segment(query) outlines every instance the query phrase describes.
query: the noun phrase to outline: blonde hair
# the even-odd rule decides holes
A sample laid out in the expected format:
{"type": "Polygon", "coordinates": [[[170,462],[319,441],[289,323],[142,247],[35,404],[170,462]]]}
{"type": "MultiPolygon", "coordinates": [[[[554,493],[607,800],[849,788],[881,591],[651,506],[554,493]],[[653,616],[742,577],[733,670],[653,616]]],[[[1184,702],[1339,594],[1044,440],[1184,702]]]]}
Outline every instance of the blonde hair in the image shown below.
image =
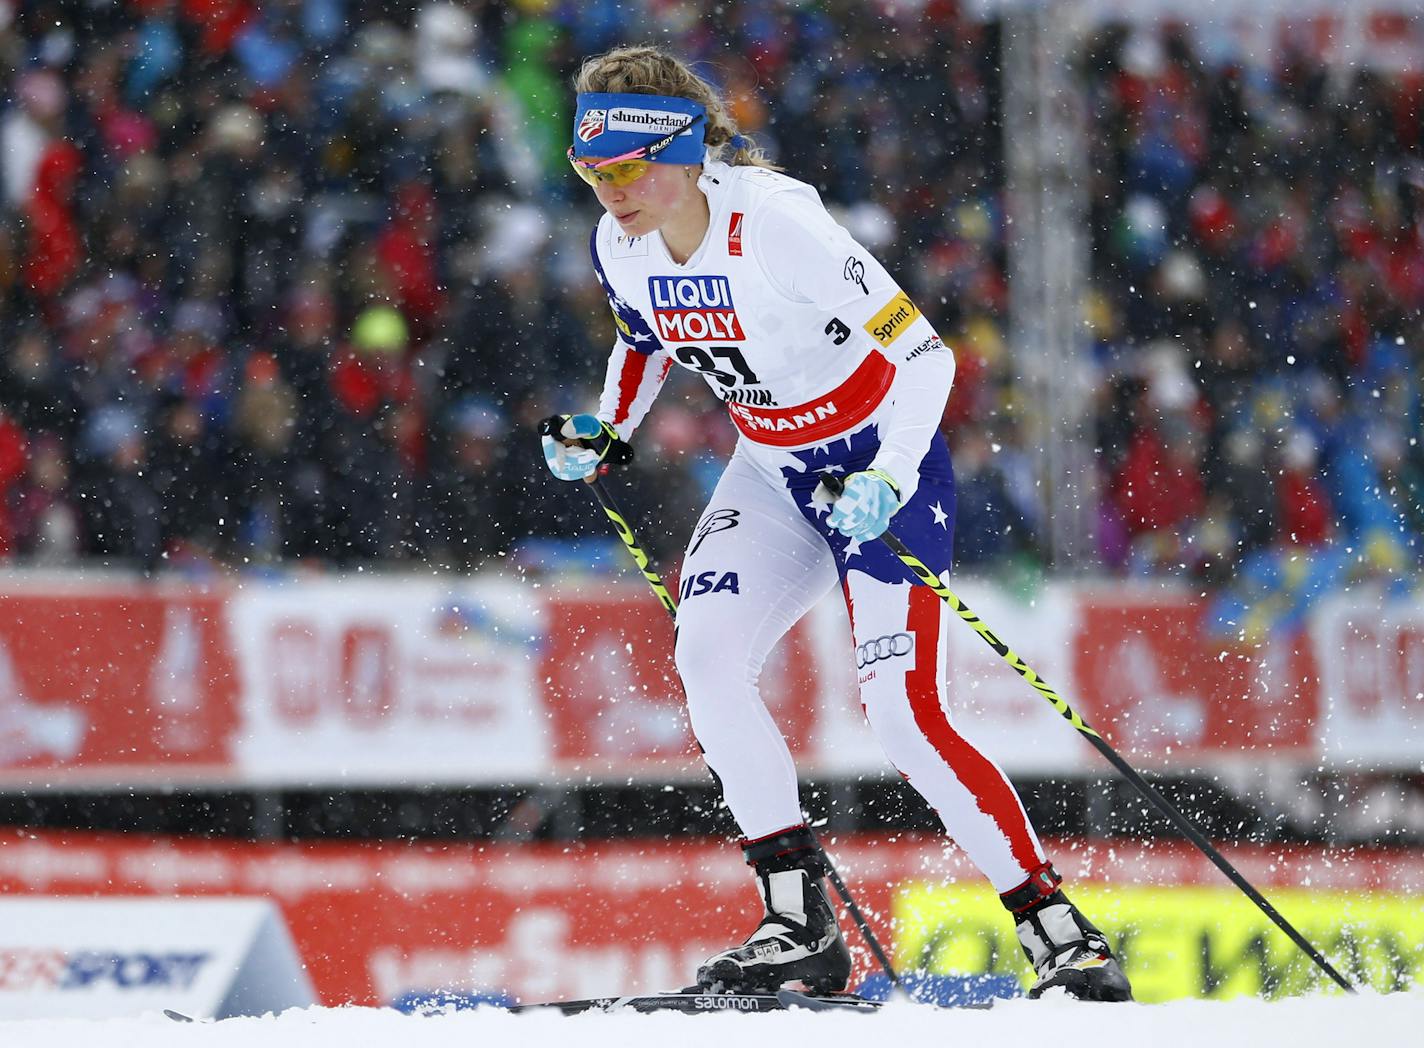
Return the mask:
{"type": "Polygon", "coordinates": [[[579,92],[656,94],[684,98],[701,104],[706,110],[705,143],[714,159],[723,159],[722,154],[730,149],[729,164],[736,166],[753,166],[776,170],[782,169],[767,160],[764,151],[744,136],[740,145],[732,145],[740,133],[719,91],[682,61],[670,54],[652,46],[624,46],[585,60],[575,78],[575,89],[579,92]]]}

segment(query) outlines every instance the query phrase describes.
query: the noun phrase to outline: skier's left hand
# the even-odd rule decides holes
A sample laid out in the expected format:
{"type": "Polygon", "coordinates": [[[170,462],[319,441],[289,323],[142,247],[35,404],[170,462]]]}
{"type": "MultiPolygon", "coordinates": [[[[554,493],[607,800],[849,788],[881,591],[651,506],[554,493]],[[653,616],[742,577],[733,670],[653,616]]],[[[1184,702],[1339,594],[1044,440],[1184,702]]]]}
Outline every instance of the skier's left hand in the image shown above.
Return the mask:
{"type": "Polygon", "coordinates": [[[851,474],[845,479],[843,491],[833,504],[827,520],[828,525],[855,540],[866,542],[877,538],[888,528],[891,517],[900,507],[899,494],[891,478],[881,470],[868,470],[851,474]]]}

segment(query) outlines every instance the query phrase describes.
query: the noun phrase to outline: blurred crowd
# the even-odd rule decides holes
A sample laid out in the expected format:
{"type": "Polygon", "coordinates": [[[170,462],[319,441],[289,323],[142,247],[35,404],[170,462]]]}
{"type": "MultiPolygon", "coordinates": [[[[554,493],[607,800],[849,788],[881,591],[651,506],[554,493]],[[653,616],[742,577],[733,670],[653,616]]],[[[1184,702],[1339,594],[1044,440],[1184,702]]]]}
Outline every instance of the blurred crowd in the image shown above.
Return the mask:
{"type": "Polygon", "coordinates": [[[1103,487],[1101,550],[1105,564],[1131,573],[1177,573],[1221,587],[1214,614],[1221,634],[1255,640],[1276,626],[1295,624],[1313,598],[1347,581],[1373,578],[1392,590],[1409,590],[1418,580],[1424,520],[1424,451],[1421,447],[1421,308],[1424,304],[1424,72],[1385,76],[1367,69],[1335,69],[1301,51],[1282,50],[1273,66],[1204,65],[1184,32],[1137,33],[1109,28],[1094,38],[1079,67],[1089,106],[1094,290],[1089,309],[1102,397],[1097,420],[1103,487]]]}
{"type": "MultiPolygon", "coordinates": [[[[585,494],[547,478],[531,425],[549,412],[585,408],[600,382],[613,327],[585,248],[598,207],[563,162],[571,102],[568,85],[579,58],[636,37],[665,41],[696,61],[727,91],[741,124],[815,182],[892,260],[914,257],[951,311],[998,313],[1002,307],[997,144],[985,138],[995,104],[988,37],[929,7],[934,32],[910,34],[856,4],[435,2],[404,6],[337,0],[0,0],[0,409],[0,556],[26,563],[134,563],[145,570],[295,563],[345,566],[399,562],[465,569],[500,555],[557,556],[559,536],[607,534],[585,494]]],[[[734,438],[724,413],[699,384],[681,382],[648,424],[628,499],[654,549],[673,556],[734,438]]]]}
{"type": "MultiPolygon", "coordinates": [[[[597,390],[614,329],[585,253],[597,206],[564,165],[572,73],[581,57],[630,40],[668,44],[722,87],[743,130],[819,191],[844,224],[889,266],[956,350],[960,370],[945,419],[959,474],[958,561],[971,570],[1037,555],[1041,521],[1008,328],[998,24],[967,21],[945,0],[889,8],[850,2],[612,0],[379,4],[354,0],[0,0],[0,557],[24,564],[108,563],[192,571],[261,565],[474,567],[500,556],[543,562],[567,554],[563,538],[606,534],[584,493],[546,476],[531,425],[552,411],[585,409],[597,390]]],[[[1307,550],[1318,577],[1412,573],[1421,528],[1417,309],[1424,293],[1418,79],[1339,76],[1301,54],[1270,68],[1206,67],[1180,34],[1106,29],[1095,36],[1076,69],[1088,105],[1093,276],[1088,310],[1099,380],[1100,554],[1108,570],[1239,584],[1254,553],[1307,550]]],[[[676,555],[735,439],[722,408],[700,382],[676,375],[641,432],[626,501],[648,544],[665,559],[676,555]]]]}

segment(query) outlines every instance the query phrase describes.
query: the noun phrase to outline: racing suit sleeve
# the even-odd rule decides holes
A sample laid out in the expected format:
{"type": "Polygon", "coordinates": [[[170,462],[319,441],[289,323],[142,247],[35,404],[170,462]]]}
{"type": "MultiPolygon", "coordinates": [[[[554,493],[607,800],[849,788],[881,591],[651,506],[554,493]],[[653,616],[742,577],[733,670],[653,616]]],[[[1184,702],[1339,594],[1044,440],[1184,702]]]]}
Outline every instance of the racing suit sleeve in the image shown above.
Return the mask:
{"type": "Polygon", "coordinates": [[[661,389],[674,362],[643,316],[618,293],[608,277],[600,257],[599,244],[604,223],[599,223],[590,239],[590,251],[595,273],[608,299],[617,331],[617,338],[609,356],[597,417],[612,426],[622,440],[628,440],[641,422],[661,389]]]}
{"type": "Polygon", "coordinates": [[[904,505],[919,487],[919,466],[940,423],[955,373],[954,355],[887,271],[809,194],[789,192],[777,194],[760,209],[757,223],[748,231],[767,279],[791,299],[814,302],[848,329],[852,338],[843,349],[882,353],[895,367],[885,422],[881,423],[880,448],[869,468],[880,469],[893,478],[904,505]]]}
{"type": "Polygon", "coordinates": [[[597,417],[611,425],[623,440],[628,440],[645,416],[663,385],[673,364],[672,356],[664,351],[647,355],[626,345],[620,336],[610,353],[597,417]]]}

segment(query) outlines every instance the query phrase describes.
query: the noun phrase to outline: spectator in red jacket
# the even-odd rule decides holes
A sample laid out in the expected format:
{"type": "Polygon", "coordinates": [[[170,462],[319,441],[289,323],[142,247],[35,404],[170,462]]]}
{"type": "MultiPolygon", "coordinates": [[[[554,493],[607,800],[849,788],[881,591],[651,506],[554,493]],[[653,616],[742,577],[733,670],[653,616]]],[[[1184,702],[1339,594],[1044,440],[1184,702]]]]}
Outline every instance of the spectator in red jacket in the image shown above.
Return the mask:
{"type": "Polygon", "coordinates": [[[82,243],[73,204],[75,188],[82,169],[82,154],[72,143],[61,140],[50,143],[43,153],[36,176],[35,186],[27,204],[26,215],[29,233],[25,265],[25,278],[28,286],[48,312],[52,310],[54,301],[69,285],[79,271],[82,255],[82,243]]]}
{"type": "Polygon", "coordinates": [[[1333,535],[1335,511],[1329,495],[1321,481],[1317,467],[1318,451],[1315,440],[1304,430],[1295,430],[1287,437],[1281,456],[1281,468],[1276,485],[1278,516],[1277,546],[1317,547],[1325,544],[1333,535]]]}
{"type": "Polygon", "coordinates": [[[1201,468],[1202,434],[1195,428],[1190,415],[1165,405],[1159,397],[1154,397],[1153,386],[1136,385],[1129,408],[1130,425],[1124,454],[1109,478],[1108,493],[1139,556],[1152,564],[1166,566],[1173,563],[1178,549],[1205,505],[1205,484],[1201,468]]]}
{"type": "Polygon", "coordinates": [[[394,214],[375,244],[375,254],[402,314],[411,320],[415,341],[423,341],[434,333],[444,297],[440,287],[437,259],[436,201],[433,191],[425,183],[413,181],[400,186],[395,195],[394,214]]]}
{"type": "Polygon", "coordinates": [[[9,559],[15,552],[17,525],[16,515],[19,484],[26,475],[28,464],[27,438],[24,432],[8,413],[0,409],[0,559],[9,559]]]}

